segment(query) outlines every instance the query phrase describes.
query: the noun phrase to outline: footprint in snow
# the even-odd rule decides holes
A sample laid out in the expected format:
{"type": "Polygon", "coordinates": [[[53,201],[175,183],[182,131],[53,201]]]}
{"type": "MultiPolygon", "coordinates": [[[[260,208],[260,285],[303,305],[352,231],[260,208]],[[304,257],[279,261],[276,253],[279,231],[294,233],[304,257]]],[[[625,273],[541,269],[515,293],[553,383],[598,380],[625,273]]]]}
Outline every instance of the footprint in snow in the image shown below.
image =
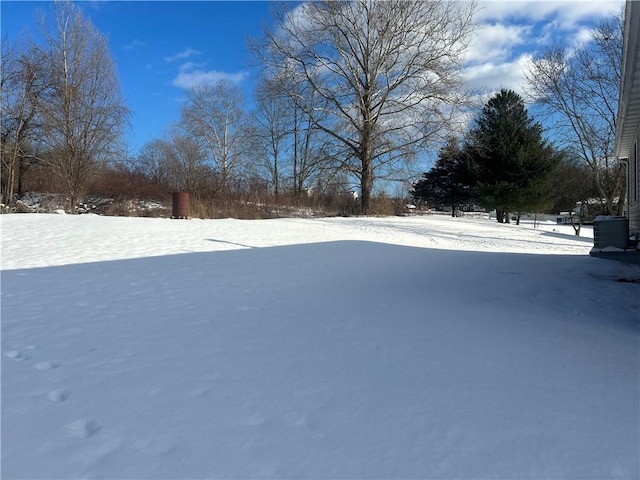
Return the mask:
{"type": "Polygon", "coordinates": [[[19,350],[8,350],[10,351],[5,351],[4,355],[8,358],[12,359],[16,361],[23,361],[28,359],[29,357],[27,354],[19,350]]]}
{"type": "Polygon", "coordinates": [[[61,365],[59,362],[51,361],[42,361],[44,362],[39,362],[35,364],[34,368],[38,370],[49,370],[57,368],[61,365]]]}
{"type": "Polygon", "coordinates": [[[84,418],[72,422],[66,425],[66,429],[68,434],[73,437],[82,438],[88,438],[96,434],[101,428],[99,424],[95,419],[91,418],[84,418]]]}
{"type": "Polygon", "coordinates": [[[51,390],[47,395],[47,398],[52,402],[60,403],[66,401],[66,400],[69,396],[69,392],[65,390],[61,389],[51,390]]]}

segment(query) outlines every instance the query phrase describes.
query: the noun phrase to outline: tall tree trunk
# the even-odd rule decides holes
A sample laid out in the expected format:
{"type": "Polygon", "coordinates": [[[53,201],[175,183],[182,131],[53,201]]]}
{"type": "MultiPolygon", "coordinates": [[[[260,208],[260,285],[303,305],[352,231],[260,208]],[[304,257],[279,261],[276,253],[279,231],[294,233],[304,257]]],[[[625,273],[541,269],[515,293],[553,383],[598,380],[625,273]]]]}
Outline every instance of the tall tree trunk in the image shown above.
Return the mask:
{"type": "Polygon", "coordinates": [[[293,174],[294,196],[297,197],[301,194],[301,186],[299,186],[298,159],[298,111],[297,107],[294,102],[293,137],[293,146],[294,150],[293,155],[293,174]]]}
{"type": "Polygon", "coordinates": [[[371,206],[370,202],[372,193],[373,175],[372,163],[373,151],[373,141],[366,125],[364,131],[362,132],[361,149],[361,206],[363,215],[369,215],[371,212],[371,206]]]}
{"type": "Polygon", "coordinates": [[[21,195],[24,193],[25,187],[25,182],[26,172],[30,165],[30,164],[21,157],[18,167],[17,185],[17,189],[14,193],[21,195]]]}
{"type": "Polygon", "coordinates": [[[274,195],[277,200],[279,193],[279,181],[278,160],[278,156],[277,149],[275,150],[274,161],[274,195]]]}
{"type": "Polygon", "coordinates": [[[15,171],[15,161],[16,157],[10,158],[9,168],[7,174],[5,190],[3,192],[3,199],[5,204],[9,205],[12,201],[15,190],[15,182],[16,178],[15,171]]]}

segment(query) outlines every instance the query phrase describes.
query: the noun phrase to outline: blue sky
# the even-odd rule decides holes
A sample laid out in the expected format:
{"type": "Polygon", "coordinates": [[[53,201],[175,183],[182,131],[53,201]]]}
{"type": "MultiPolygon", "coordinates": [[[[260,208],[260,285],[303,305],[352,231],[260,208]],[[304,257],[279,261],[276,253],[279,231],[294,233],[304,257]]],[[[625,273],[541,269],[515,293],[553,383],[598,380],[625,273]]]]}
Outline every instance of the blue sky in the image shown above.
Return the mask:
{"type": "MultiPolygon", "coordinates": [[[[253,87],[253,72],[249,65],[250,57],[246,44],[247,37],[259,37],[264,26],[270,23],[269,3],[265,1],[94,1],[79,3],[85,14],[102,33],[108,36],[111,52],[115,60],[124,96],[133,116],[127,138],[133,155],[146,142],[162,136],[171,124],[178,120],[185,90],[199,82],[212,82],[223,77],[241,86],[249,102],[253,87]]],[[[596,23],[622,10],[624,0],[576,1],[512,1],[480,1],[476,19],[479,26],[467,56],[465,77],[469,86],[494,92],[504,87],[521,91],[524,84],[523,70],[531,56],[545,47],[559,43],[574,47],[588,41],[589,31],[596,23]]],[[[1,1],[0,5],[2,37],[13,41],[23,32],[29,32],[34,39],[38,38],[37,10],[43,11],[50,19],[52,13],[51,2],[1,1]]]]}
{"type": "MultiPolygon", "coordinates": [[[[122,89],[127,103],[133,114],[128,137],[132,153],[152,138],[161,137],[172,122],[177,121],[185,90],[200,81],[214,81],[221,78],[227,78],[242,87],[248,97],[253,86],[249,64],[250,58],[245,39],[260,36],[264,24],[270,20],[268,2],[146,1],[78,2],[84,13],[101,32],[108,36],[111,53],[116,63],[122,89]]],[[[2,0],[0,4],[2,36],[12,40],[27,29],[35,40],[39,35],[37,10],[43,11],[48,17],[52,16],[51,2],[19,2],[2,0]]]]}

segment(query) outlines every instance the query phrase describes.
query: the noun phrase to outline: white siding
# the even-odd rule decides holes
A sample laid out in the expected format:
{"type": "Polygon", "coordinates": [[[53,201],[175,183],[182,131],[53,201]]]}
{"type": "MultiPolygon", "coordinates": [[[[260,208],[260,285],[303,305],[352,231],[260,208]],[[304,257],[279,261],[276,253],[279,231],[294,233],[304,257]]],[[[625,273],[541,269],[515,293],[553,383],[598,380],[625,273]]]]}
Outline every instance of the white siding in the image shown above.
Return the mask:
{"type": "Polygon", "coordinates": [[[631,232],[640,232],[640,159],[638,153],[638,145],[639,139],[637,136],[630,153],[628,161],[627,177],[628,181],[627,201],[628,203],[628,215],[630,223],[629,227],[631,232]]]}

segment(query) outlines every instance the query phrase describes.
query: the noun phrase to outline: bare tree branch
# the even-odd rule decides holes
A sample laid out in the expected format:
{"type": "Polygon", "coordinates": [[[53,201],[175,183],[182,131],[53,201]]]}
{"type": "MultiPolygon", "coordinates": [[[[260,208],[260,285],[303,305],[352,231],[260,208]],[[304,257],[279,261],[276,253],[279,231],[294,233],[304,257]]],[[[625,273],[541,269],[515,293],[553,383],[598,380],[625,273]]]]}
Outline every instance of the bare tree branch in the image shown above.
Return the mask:
{"type": "Polygon", "coordinates": [[[216,166],[221,178],[221,187],[224,192],[229,186],[230,178],[234,170],[238,165],[243,153],[243,136],[245,124],[242,93],[240,89],[229,82],[224,80],[212,85],[198,85],[187,92],[187,103],[182,112],[182,124],[187,131],[205,144],[209,152],[210,158],[216,166]]]}
{"type": "Polygon", "coordinates": [[[267,33],[267,53],[263,57],[274,74],[286,70],[301,83],[306,84],[328,103],[320,116],[304,102],[304,97],[297,97],[298,106],[312,119],[315,126],[332,137],[350,151],[344,161],[360,180],[362,211],[368,213],[374,175],[393,163],[397,151],[408,153],[444,134],[450,124],[450,111],[462,101],[460,71],[462,56],[473,28],[472,20],[475,4],[441,1],[388,1],[356,0],[351,2],[306,2],[294,9],[280,13],[278,30],[267,33]]]}
{"type": "Polygon", "coordinates": [[[117,154],[121,136],[129,114],[121,95],[113,61],[109,52],[107,40],[71,2],[55,3],[55,29],[49,32],[43,20],[42,27],[47,46],[41,51],[46,79],[47,89],[39,105],[42,122],[42,141],[48,148],[46,161],[53,172],[66,183],[71,211],[75,211],[75,204],[90,182],[113,155],[117,154]]]}
{"type": "Polygon", "coordinates": [[[617,103],[621,73],[622,27],[622,13],[618,18],[602,23],[592,33],[591,42],[575,52],[560,48],[549,49],[533,60],[527,79],[529,83],[528,97],[546,109],[546,113],[556,121],[554,128],[560,145],[579,157],[593,172],[597,187],[611,215],[620,215],[624,206],[625,188],[624,167],[614,157],[617,103]]]}

